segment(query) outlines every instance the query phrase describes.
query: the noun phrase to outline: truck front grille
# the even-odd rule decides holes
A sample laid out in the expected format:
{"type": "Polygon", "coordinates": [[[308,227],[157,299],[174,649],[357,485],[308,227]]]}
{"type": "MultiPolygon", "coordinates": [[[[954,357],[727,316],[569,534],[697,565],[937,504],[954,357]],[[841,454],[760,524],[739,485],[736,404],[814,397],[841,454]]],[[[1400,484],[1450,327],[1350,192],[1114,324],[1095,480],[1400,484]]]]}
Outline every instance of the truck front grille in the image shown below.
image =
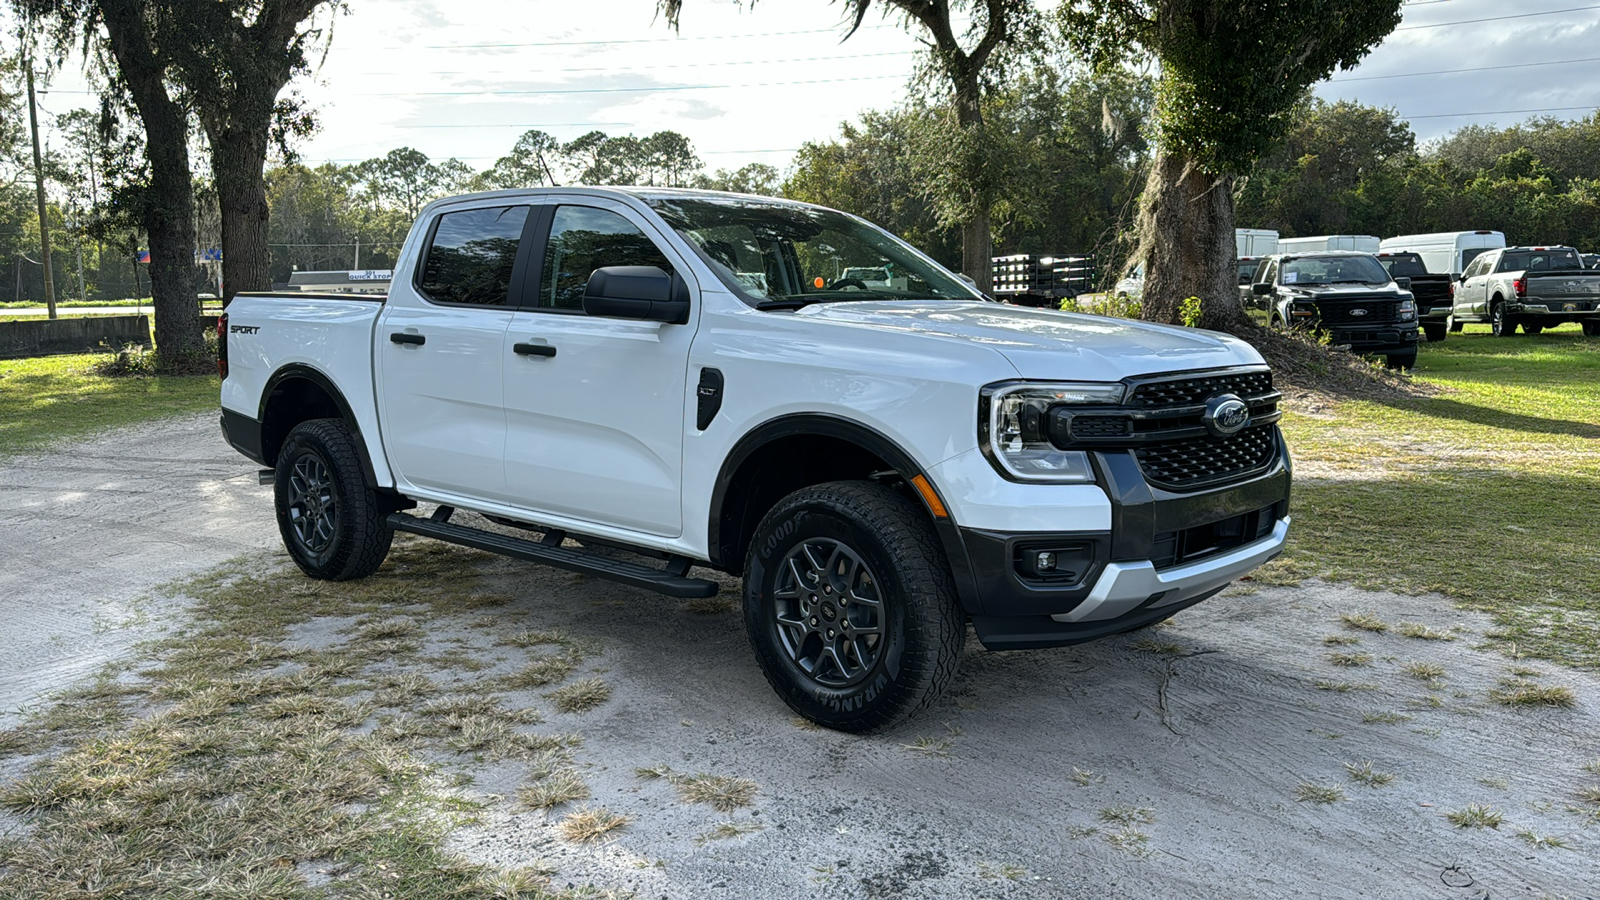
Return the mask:
{"type": "Polygon", "coordinates": [[[1276,426],[1259,424],[1227,437],[1208,436],[1137,446],[1133,452],[1147,480],[1153,485],[1178,490],[1189,490],[1246,476],[1266,468],[1276,456],[1276,426]]]}
{"type": "Polygon", "coordinates": [[[1221,393],[1232,393],[1244,398],[1272,394],[1273,384],[1271,372],[1263,369],[1214,375],[1147,382],[1136,385],[1128,400],[1130,406],[1145,409],[1203,404],[1211,396],[1221,393]]]}
{"type": "Polygon", "coordinates": [[[1399,323],[1400,300],[1377,300],[1369,301],[1347,300],[1337,302],[1324,301],[1317,304],[1319,321],[1325,326],[1338,327],[1363,327],[1399,323]]]}

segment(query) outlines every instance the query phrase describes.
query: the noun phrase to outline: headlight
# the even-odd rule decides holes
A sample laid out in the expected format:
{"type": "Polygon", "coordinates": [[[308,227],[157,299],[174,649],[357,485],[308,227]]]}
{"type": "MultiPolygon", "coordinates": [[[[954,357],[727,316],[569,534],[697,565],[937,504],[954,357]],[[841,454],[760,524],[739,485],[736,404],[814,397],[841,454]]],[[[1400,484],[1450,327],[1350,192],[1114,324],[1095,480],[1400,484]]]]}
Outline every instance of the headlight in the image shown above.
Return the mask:
{"type": "Polygon", "coordinates": [[[1399,313],[1401,321],[1408,321],[1416,318],[1416,306],[1414,300],[1405,300],[1400,302],[1399,313]]]}
{"type": "Polygon", "coordinates": [[[1022,481],[1064,483],[1088,483],[1095,479],[1084,451],[1064,451],[1055,447],[1048,438],[1047,411],[1055,405],[1116,405],[1122,402],[1125,392],[1124,385],[1097,383],[1014,383],[990,386],[981,393],[980,442],[984,453],[1006,478],[1022,481]]]}

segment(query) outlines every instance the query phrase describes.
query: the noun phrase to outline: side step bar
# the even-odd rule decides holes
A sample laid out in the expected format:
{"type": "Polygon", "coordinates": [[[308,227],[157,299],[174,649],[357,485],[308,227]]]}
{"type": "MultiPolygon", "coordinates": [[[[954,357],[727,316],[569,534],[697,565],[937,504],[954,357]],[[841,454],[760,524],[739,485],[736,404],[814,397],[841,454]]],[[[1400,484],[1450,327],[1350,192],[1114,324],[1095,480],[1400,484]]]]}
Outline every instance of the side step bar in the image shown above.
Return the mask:
{"type": "Polygon", "coordinates": [[[665,570],[561,546],[565,534],[558,531],[549,532],[543,541],[531,541],[446,522],[449,513],[445,511],[443,519],[438,515],[425,519],[401,513],[391,513],[386,521],[393,529],[626,584],[681,599],[713,597],[720,587],[713,581],[686,577],[689,561],[681,556],[670,559],[665,570]]]}

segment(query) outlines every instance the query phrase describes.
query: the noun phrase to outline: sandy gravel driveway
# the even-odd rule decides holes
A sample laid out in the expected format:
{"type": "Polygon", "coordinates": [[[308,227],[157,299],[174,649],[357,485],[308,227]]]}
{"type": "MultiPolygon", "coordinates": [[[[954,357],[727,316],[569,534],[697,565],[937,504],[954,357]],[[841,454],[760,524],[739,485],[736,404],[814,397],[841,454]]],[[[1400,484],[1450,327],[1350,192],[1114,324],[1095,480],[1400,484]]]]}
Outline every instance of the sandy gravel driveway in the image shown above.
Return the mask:
{"type": "MultiPolygon", "coordinates": [[[[554,882],[635,891],[640,898],[897,897],[1597,897],[1600,886],[1600,794],[1600,678],[1475,648],[1489,620],[1454,610],[1446,598],[1375,594],[1332,585],[1237,590],[1183,613],[1169,626],[1072,649],[986,654],[972,641],[955,686],[934,710],[893,733],[858,738],[804,727],[772,695],[750,657],[736,611],[709,612],[631,589],[501,560],[475,563],[482,586],[517,599],[428,621],[432,636],[494,659],[496,634],[550,627],[599,643],[583,670],[613,686],[611,700],[575,719],[584,741],[575,754],[595,800],[633,820],[605,845],[569,845],[558,837],[558,813],[518,812],[508,800],[522,776],[514,767],[484,768],[467,789],[491,802],[480,823],[456,834],[451,847],[476,861],[554,867],[554,882]],[[639,777],[640,767],[746,776],[759,785],[754,805],[731,816],[746,829],[726,840],[702,839],[724,816],[679,801],[668,782],[639,777]],[[1570,689],[1576,705],[1508,707],[1493,697],[1518,686],[1570,689]],[[1340,616],[1364,610],[1390,627],[1382,632],[1351,628],[1340,616]]],[[[253,549],[277,555],[267,490],[255,484],[253,467],[222,445],[209,418],[172,421],[0,465],[0,533],[9,552],[0,575],[0,699],[9,707],[79,676],[177,613],[169,602],[133,603],[156,584],[253,549]]]]}

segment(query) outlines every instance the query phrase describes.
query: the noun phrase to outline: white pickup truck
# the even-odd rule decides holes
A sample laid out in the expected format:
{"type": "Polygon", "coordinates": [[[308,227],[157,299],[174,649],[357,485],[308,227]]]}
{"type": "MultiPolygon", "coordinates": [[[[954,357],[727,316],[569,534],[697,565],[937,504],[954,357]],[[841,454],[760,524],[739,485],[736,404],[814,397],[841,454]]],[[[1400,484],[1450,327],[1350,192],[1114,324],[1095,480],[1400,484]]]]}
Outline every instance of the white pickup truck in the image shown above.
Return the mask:
{"type": "Polygon", "coordinates": [[[389,295],[239,294],[221,321],[222,432],[274,484],[278,522],[291,558],[312,578],[359,579],[380,566],[397,529],[684,597],[711,596],[718,584],[692,574],[695,566],[744,576],[744,622],[759,665],[778,694],[799,714],[841,731],[880,729],[930,704],[957,667],[969,623],[989,649],[1055,647],[1145,627],[1206,598],[1280,552],[1287,536],[1290,471],[1271,374],[1248,344],[1215,333],[997,304],[892,235],[847,214],[783,200],[685,190],[560,188],[469,195],[425,208],[399,256],[389,295]],[[851,277],[863,269],[893,271],[889,281],[851,277]]]}

